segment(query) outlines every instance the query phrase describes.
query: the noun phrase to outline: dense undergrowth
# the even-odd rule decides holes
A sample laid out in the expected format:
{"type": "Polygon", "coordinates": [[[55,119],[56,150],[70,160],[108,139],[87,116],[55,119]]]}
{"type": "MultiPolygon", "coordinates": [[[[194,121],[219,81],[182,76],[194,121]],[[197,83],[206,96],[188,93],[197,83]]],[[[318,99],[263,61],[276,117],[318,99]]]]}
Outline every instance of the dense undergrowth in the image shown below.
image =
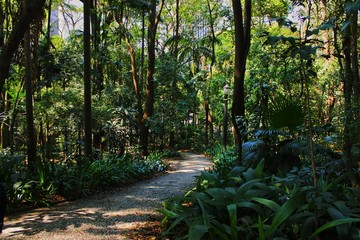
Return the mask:
{"type": "MultiPolygon", "coordinates": [[[[319,166],[317,173],[317,181],[314,185],[311,165],[310,161],[302,160],[302,165],[291,168],[287,171],[270,168],[265,158],[250,162],[245,162],[240,166],[235,165],[236,151],[232,148],[223,151],[218,147],[209,154],[214,154],[213,160],[214,166],[197,177],[197,186],[183,197],[176,197],[165,202],[161,212],[164,216],[162,223],[167,227],[163,235],[170,238],[189,239],[229,239],[233,240],[242,239],[254,240],[252,239],[281,239],[360,239],[360,211],[359,192],[352,188],[348,181],[348,177],[346,173],[339,172],[335,169],[324,169],[324,165],[319,166]],[[184,230],[179,238],[179,228],[184,230]]],[[[255,149],[244,146],[244,159],[255,149]]],[[[336,158],[331,161],[338,162],[336,158]]]]}
{"type": "Polygon", "coordinates": [[[35,171],[30,174],[26,170],[27,166],[24,155],[13,155],[6,151],[3,151],[0,156],[0,182],[4,184],[7,191],[7,195],[9,200],[9,212],[22,208],[48,205],[60,200],[80,198],[92,194],[107,190],[113,187],[120,187],[161,173],[165,171],[167,166],[163,159],[165,156],[173,154],[169,152],[154,153],[145,159],[127,154],[122,155],[110,154],[105,154],[100,158],[88,164],[80,164],[73,159],[66,161],[51,162],[43,161],[36,164],[35,171]]]}

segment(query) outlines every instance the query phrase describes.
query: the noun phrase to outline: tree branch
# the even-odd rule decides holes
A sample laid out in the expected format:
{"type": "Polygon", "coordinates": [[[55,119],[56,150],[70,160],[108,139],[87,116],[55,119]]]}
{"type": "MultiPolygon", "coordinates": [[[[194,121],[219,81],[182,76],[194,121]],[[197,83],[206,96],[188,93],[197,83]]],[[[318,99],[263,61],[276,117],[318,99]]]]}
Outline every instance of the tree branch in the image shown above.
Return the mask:
{"type": "Polygon", "coordinates": [[[29,5],[22,15],[19,20],[15,25],[1,52],[0,57],[0,90],[2,90],[5,83],[5,81],[8,77],[10,67],[12,58],[19,46],[21,41],[24,37],[25,32],[33,21],[35,17],[39,14],[45,4],[46,0],[33,0],[29,5]]]}

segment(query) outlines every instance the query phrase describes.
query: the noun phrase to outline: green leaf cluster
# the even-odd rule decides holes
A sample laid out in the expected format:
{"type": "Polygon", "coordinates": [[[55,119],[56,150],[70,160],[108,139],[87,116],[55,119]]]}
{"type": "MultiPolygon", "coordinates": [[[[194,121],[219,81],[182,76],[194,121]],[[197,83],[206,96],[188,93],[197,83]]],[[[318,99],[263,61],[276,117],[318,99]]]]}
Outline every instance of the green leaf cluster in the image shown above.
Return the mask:
{"type": "Polygon", "coordinates": [[[298,175],[294,172],[282,177],[266,175],[264,171],[264,161],[261,161],[255,169],[238,166],[234,167],[226,176],[219,177],[217,173],[203,172],[198,178],[197,187],[183,197],[176,197],[163,203],[165,209],[159,210],[164,216],[163,222],[167,227],[164,235],[171,235],[177,227],[184,228],[183,239],[300,239],[312,239],[317,236],[328,239],[359,239],[360,206],[356,199],[355,192],[348,188],[343,187],[342,194],[338,194],[339,188],[335,186],[342,183],[343,178],[339,178],[336,185],[323,181],[318,190],[308,186],[303,176],[298,175]]]}

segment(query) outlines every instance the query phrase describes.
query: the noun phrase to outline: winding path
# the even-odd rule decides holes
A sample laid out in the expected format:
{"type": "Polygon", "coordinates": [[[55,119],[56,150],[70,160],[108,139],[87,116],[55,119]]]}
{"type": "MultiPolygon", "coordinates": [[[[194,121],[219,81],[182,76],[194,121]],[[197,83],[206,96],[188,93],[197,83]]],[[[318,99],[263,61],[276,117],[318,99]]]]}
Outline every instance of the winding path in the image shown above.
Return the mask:
{"type": "Polygon", "coordinates": [[[5,219],[5,224],[3,233],[0,237],[0,239],[49,239],[53,240],[62,239],[84,239],[88,240],[97,239],[127,239],[126,234],[130,231],[134,231],[153,219],[159,217],[158,209],[161,209],[162,200],[177,195],[183,195],[190,188],[192,188],[195,180],[194,176],[199,175],[201,171],[210,167],[210,163],[209,159],[201,155],[190,153],[182,153],[183,160],[171,160],[170,164],[173,169],[168,174],[147,180],[122,189],[114,193],[96,196],[86,199],[63,203],[50,208],[43,208],[34,210],[29,212],[11,216],[5,219]]]}

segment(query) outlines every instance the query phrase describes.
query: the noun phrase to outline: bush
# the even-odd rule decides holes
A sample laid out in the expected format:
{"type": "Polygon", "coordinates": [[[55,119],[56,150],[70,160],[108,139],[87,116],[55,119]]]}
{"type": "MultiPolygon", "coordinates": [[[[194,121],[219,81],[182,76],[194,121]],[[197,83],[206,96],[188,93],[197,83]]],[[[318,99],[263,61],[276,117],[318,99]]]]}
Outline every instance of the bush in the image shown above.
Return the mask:
{"type": "Polygon", "coordinates": [[[302,170],[294,170],[283,177],[278,177],[274,175],[265,175],[264,170],[264,159],[255,168],[236,166],[226,175],[215,172],[203,172],[198,178],[196,188],[184,197],[177,197],[164,202],[164,209],[159,211],[164,215],[163,223],[168,227],[163,235],[171,235],[174,229],[181,224],[185,225],[187,230],[183,238],[190,239],[299,239],[313,239],[316,235],[324,239],[360,239],[359,227],[360,217],[360,203],[356,199],[356,195],[354,191],[343,183],[344,175],[331,183],[321,178],[317,189],[308,185],[309,181],[299,174],[302,170]]]}
{"type": "Polygon", "coordinates": [[[5,183],[11,208],[17,208],[25,206],[30,206],[49,205],[56,197],[72,199],[82,197],[98,191],[107,189],[113,186],[117,186],[148,177],[156,173],[164,171],[167,167],[162,160],[164,154],[160,153],[153,153],[146,159],[135,158],[129,155],[104,154],[102,158],[98,159],[87,165],[78,165],[75,161],[71,161],[51,163],[46,160],[40,161],[36,164],[36,171],[29,174],[27,170],[27,166],[25,162],[25,157],[21,155],[13,155],[6,151],[0,152],[0,182],[5,183]]]}

